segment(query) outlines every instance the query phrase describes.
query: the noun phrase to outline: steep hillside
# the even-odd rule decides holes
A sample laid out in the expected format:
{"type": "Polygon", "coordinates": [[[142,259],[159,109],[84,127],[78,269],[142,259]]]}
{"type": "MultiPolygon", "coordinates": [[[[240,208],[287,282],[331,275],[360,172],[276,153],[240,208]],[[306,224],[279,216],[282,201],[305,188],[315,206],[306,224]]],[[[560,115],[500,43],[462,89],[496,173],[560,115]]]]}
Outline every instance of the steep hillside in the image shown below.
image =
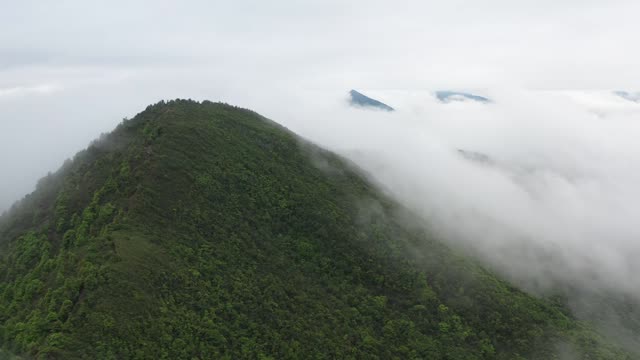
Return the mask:
{"type": "Polygon", "coordinates": [[[218,103],[178,100],[155,104],[106,135],[39,183],[37,190],[0,219],[0,346],[7,352],[29,358],[84,359],[285,359],[289,358],[352,359],[554,359],[568,354],[591,359],[628,359],[558,305],[528,296],[416,229],[407,226],[409,215],[369,184],[359,172],[334,155],[305,142],[278,125],[250,111],[218,103]]]}

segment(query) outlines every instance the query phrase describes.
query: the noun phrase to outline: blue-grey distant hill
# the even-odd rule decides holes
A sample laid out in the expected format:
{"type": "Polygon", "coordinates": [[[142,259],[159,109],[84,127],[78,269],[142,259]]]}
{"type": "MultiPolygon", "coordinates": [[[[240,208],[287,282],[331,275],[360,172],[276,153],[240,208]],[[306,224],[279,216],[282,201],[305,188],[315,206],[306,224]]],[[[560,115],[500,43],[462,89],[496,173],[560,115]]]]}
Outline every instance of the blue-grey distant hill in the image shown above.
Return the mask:
{"type": "Polygon", "coordinates": [[[395,109],[377,100],[371,98],[355,90],[350,90],[349,94],[350,96],[350,104],[353,106],[365,108],[373,108],[388,111],[393,111],[395,109]]]}
{"type": "Polygon", "coordinates": [[[486,154],[480,152],[467,150],[463,149],[457,149],[458,154],[464,158],[464,159],[478,163],[487,165],[491,165],[494,164],[493,160],[486,154]]]}
{"type": "Polygon", "coordinates": [[[638,103],[640,103],[640,92],[635,92],[635,93],[624,91],[614,91],[614,94],[626,100],[638,103]]]}
{"type": "Polygon", "coordinates": [[[441,102],[448,103],[454,101],[461,101],[470,100],[479,102],[484,103],[488,103],[492,101],[485,97],[464,92],[450,91],[436,91],[435,95],[441,102]]]}

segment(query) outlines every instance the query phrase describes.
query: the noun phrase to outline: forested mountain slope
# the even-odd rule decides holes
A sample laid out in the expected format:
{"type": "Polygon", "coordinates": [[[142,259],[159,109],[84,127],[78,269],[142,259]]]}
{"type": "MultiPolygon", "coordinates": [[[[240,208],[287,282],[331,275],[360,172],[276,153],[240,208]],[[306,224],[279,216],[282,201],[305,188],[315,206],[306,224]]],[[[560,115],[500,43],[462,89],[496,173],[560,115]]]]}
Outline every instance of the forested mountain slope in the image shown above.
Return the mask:
{"type": "Polygon", "coordinates": [[[560,306],[525,294],[430,237],[428,233],[406,226],[404,211],[367,182],[361,174],[338,157],[305,142],[287,130],[253,112],[224,104],[179,100],[155,104],[89,146],[59,170],[40,181],[39,187],[0,219],[0,346],[8,352],[27,358],[76,359],[288,359],[516,359],[521,358],[552,359],[570,355],[586,359],[629,359],[560,306]]]}

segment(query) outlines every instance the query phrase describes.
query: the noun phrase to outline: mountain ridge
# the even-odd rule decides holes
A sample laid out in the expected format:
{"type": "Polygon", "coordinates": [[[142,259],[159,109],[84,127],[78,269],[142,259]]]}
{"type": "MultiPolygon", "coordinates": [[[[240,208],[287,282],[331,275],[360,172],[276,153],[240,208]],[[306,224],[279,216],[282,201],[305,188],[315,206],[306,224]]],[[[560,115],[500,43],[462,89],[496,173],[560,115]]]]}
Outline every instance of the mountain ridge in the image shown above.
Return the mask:
{"type": "Polygon", "coordinates": [[[251,111],[219,103],[176,100],[154,104],[97,141],[39,184],[37,190],[0,218],[0,347],[29,358],[351,358],[548,359],[561,353],[560,344],[596,359],[630,358],[556,304],[527,295],[447,247],[419,228],[408,228],[406,212],[339,157],[304,140],[274,122],[251,111]]]}

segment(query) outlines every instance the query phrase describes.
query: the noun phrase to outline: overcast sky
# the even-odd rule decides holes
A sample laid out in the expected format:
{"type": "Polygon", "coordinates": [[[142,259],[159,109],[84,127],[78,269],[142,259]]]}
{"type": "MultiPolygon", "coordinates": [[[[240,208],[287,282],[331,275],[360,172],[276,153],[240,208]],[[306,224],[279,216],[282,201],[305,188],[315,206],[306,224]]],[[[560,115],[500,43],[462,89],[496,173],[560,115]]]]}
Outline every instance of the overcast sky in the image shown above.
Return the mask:
{"type": "Polygon", "coordinates": [[[292,99],[291,94],[314,91],[341,95],[351,87],[364,90],[465,88],[586,89],[635,89],[640,88],[639,1],[540,0],[532,1],[334,1],[121,1],[23,1],[5,1],[0,7],[0,201],[0,210],[30,191],[38,178],[62,163],[99,134],[110,130],[124,117],[131,117],[150,103],[176,97],[225,101],[254,109],[274,118],[291,116],[283,99],[292,99]]]}

